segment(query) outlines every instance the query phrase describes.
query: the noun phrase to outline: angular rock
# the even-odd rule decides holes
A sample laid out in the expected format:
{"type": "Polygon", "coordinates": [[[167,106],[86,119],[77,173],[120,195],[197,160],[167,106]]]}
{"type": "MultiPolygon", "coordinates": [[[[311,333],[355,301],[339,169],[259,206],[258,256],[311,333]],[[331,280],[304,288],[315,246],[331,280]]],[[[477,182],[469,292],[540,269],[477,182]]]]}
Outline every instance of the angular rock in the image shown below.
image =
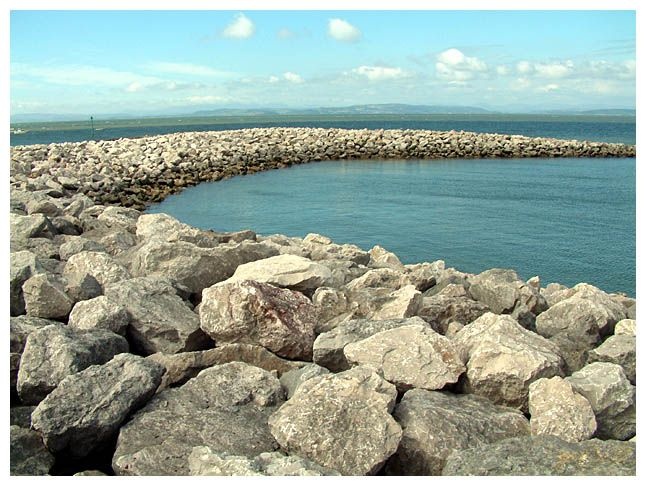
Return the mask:
{"type": "Polygon", "coordinates": [[[395,385],[400,393],[415,387],[430,390],[438,390],[450,383],[455,383],[466,369],[460,358],[457,350],[449,339],[437,333],[426,325],[416,324],[403,326],[377,333],[363,340],[348,344],[344,347],[343,352],[349,365],[370,367],[386,380],[395,385]]]}
{"type": "Polygon", "coordinates": [[[72,275],[68,277],[66,286],[65,287],[65,292],[74,302],[78,302],[92,299],[103,294],[103,288],[96,278],[87,273],[72,275]]]}
{"type": "Polygon", "coordinates": [[[636,323],[635,319],[623,319],[615,325],[614,335],[623,335],[636,336],[636,323]]]}
{"type": "Polygon", "coordinates": [[[261,345],[283,358],[311,360],[316,315],[314,306],[304,295],[294,291],[279,288],[269,284],[246,280],[238,282],[223,282],[204,290],[199,311],[201,327],[217,344],[236,342],[261,345]]]}
{"type": "Polygon", "coordinates": [[[98,252],[107,252],[106,246],[96,241],[80,236],[76,236],[68,239],[59,247],[59,253],[61,260],[66,261],[72,256],[83,251],[98,252]]]}
{"type": "Polygon", "coordinates": [[[130,274],[125,267],[117,262],[109,255],[103,252],[88,251],[84,251],[71,256],[68,260],[63,272],[63,276],[69,283],[78,282],[84,279],[86,274],[95,278],[104,290],[107,285],[115,283],[131,278],[130,274]]]}
{"type": "Polygon", "coordinates": [[[570,442],[578,442],[592,438],[597,428],[595,416],[591,406],[587,399],[573,389],[572,384],[560,377],[542,378],[532,383],[529,388],[529,412],[531,416],[530,423],[532,435],[549,435],[558,437],[563,440],[570,442]]]}
{"type": "Polygon", "coordinates": [[[125,307],[130,316],[130,324],[128,328],[128,339],[136,350],[145,355],[161,352],[171,354],[179,352],[203,349],[209,346],[210,341],[200,328],[199,316],[177,295],[176,290],[170,282],[164,279],[149,277],[138,277],[107,285],[104,294],[108,299],[125,307]]]}
{"type": "Polygon", "coordinates": [[[286,393],[288,399],[292,397],[301,384],[310,379],[319,376],[325,375],[331,373],[328,369],[313,363],[309,363],[302,367],[288,371],[282,374],[279,379],[286,393]]]}
{"type": "Polygon", "coordinates": [[[531,383],[540,378],[549,378],[553,376],[563,376],[565,364],[557,347],[546,339],[522,327],[511,316],[486,313],[475,321],[461,330],[453,339],[467,367],[467,372],[462,383],[464,391],[487,397],[495,403],[521,409],[527,411],[528,390],[531,383]]]}
{"type": "Polygon", "coordinates": [[[31,414],[36,407],[34,406],[19,406],[15,407],[10,407],[10,426],[17,426],[28,429],[31,427],[31,414]]]}
{"type": "Polygon", "coordinates": [[[520,436],[526,437],[529,433],[529,423],[522,413],[517,410],[495,405],[485,398],[474,395],[456,395],[446,392],[419,390],[407,391],[394,411],[394,416],[403,429],[403,435],[398,450],[388,461],[386,469],[387,474],[402,475],[439,475],[447,458],[453,451],[472,448],[511,437],[520,436]]]}
{"type": "Polygon", "coordinates": [[[387,251],[383,247],[376,245],[368,252],[370,256],[369,266],[375,268],[390,268],[397,271],[405,272],[405,267],[394,253],[387,251]]]}
{"type": "Polygon", "coordinates": [[[141,214],[140,211],[130,208],[113,206],[109,206],[104,209],[102,213],[98,215],[97,220],[98,220],[104,223],[109,227],[120,229],[134,234],[136,230],[137,220],[141,214]]]}
{"type": "Polygon", "coordinates": [[[54,464],[55,460],[54,456],[48,451],[44,444],[40,434],[32,430],[11,424],[10,429],[10,461],[9,474],[12,476],[42,476],[47,475],[54,464]]]}
{"type": "Polygon", "coordinates": [[[37,407],[32,414],[32,427],[41,433],[49,450],[56,452],[64,452],[74,457],[84,457],[113,437],[128,416],[148,401],[158,387],[164,370],[162,366],[131,354],[124,353],[117,355],[105,364],[92,366],[65,378],[37,407]]]}
{"type": "Polygon", "coordinates": [[[313,362],[334,372],[347,371],[350,367],[343,350],[348,344],[360,341],[380,332],[408,325],[427,325],[425,321],[418,317],[403,319],[379,320],[362,319],[352,320],[340,324],[335,328],[318,336],[313,344],[313,362]]]}
{"type": "Polygon", "coordinates": [[[114,472],[118,475],[136,475],[140,476],[159,475],[189,475],[188,459],[194,447],[205,446],[216,452],[252,457],[262,453],[276,450],[278,445],[270,434],[267,422],[269,416],[283,401],[284,395],[278,379],[267,371],[242,363],[237,362],[212,367],[204,370],[180,387],[167,389],[159,393],[126,424],[121,427],[112,464],[114,472]]]}
{"type": "Polygon", "coordinates": [[[137,219],[136,228],[136,235],[139,241],[159,240],[169,242],[185,241],[204,248],[210,248],[218,245],[221,241],[211,232],[203,231],[183,223],[169,215],[162,213],[156,214],[143,214],[137,219]]]}
{"type": "Polygon", "coordinates": [[[49,219],[44,214],[35,214],[26,216],[22,216],[14,213],[10,213],[10,234],[12,238],[21,239],[36,238],[40,237],[47,238],[51,238],[57,234],[49,219]]]}
{"type": "Polygon", "coordinates": [[[438,293],[430,297],[423,297],[421,309],[418,311],[418,315],[428,322],[434,330],[444,335],[450,322],[457,322],[466,325],[472,322],[490,310],[486,305],[469,297],[467,292],[462,285],[454,284],[449,284],[438,293]]]}
{"type": "Polygon", "coordinates": [[[360,475],[375,474],[396,449],[401,437],[401,429],[389,413],[394,406],[396,394],[395,388],[366,367],[359,367],[342,373],[312,378],[301,384],[295,395],[269,418],[269,429],[284,451],[312,460],[321,465],[338,471],[344,475],[360,475]]]}
{"type": "Polygon", "coordinates": [[[602,441],[594,439],[577,443],[571,443],[552,436],[533,436],[520,438],[512,438],[466,450],[455,451],[448,458],[442,474],[446,476],[611,476],[634,476],[636,472],[636,463],[635,444],[617,441],[602,441]]]}
{"type": "Polygon", "coordinates": [[[595,414],[597,424],[596,437],[602,439],[608,439],[627,440],[636,434],[636,405],[635,396],[636,388],[632,386],[626,377],[621,366],[611,363],[594,362],[588,365],[565,379],[572,385],[573,389],[585,397],[590,403],[595,414]]]}
{"type": "Polygon", "coordinates": [[[10,312],[11,316],[17,316],[25,313],[25,306],[22,286],[29,278],[45,271],[39,259],[33,252],[26,251],[10,252],[10,312]]]}
{"type": "Polygon", "coordinates": [[[386,301],[379,306],[379,308],[369,314],[369,317],[374,320],[396,319],[411,317],[417,315],[422,305],[422,294],[412,285],[406,285],[398,290],[394,291],[387,296],[386,301]]]}
{"type": "Polygon", "coordinates": [[[618,364],[622,367],[629,381],[634,385],[636,384],[636,336],[624,335],[619,334],[608,337],[602,344],[588,353],[588,362],[606,362],[618,364]]]}
{"type": "Polygon", "coordinates": [[[104,363],[110,360],[115,354],[128,352],[128,343],[123,337],[106,330],[79,331],[58,325],[50,325],[29,333],[21,359],[18,373],[17,386],[18,393],[23,403],[28,404],[37,404],[56,388],[61,381],[67,376],[77,373],[91,365],[104,363]]]}
{"type": "Polygon", "coordinates": [[[346,289],[350,292],[368,288],[381,288],[385,287],[390,289],[397,290],[406,285],[411,285],[411,282],[408,276],[399,271],[396,271],[390,268],[383,268],[371,269],[360,277],[353,280],[346,285],[346,289]]]}
{"type": "Polygon", "coordinates": [[[337,471],[321,466],[312,461],[296,456],[287,456],[277,452],[268,452],[262,453],[254,458],[243,456],[230,455],[226,453],[215,453],[208,447],[194,447],[189,457],[189,467],[191,475],[206,476],[333,476],[340,475],[337,471]]]}
{"type": "Polygon", "coordinates": [[[317,234],[309,233],[303,240],[303,247],[309,254],[309,258],[314,261],[333,260],[341,260],[350,261],[360,265],[367,265],[370,259],[370,255],[366,251],[362,250],[356,245],[348,244],[341,245],[333,243],[329,238],[317,234]]]}
{"type": "Polygon", "coordinates": [[[75,304],[69,316],[68,327],[81,330],[98,329],[107,329],[117,334],[126,335],[126,329],[130,321],[130,316],[125,307],[112,301],[103,295],[95,298],[79,302],[75,304]]]}
{"type": "Polygon", "coordinates": [[[266,283],[279,287],[295,290],[305,293],[312,292],[319,287],[328,285],[332,277],[330,270],[325,266],[299,256],[287,255],[279,255],[243,264],[238,267],[233,275],[228,281],[235,282],[250,280],[266,283]]]}
{"type": "Polygon", "coordinates": [[[438,280],[445,269],[445,262],[442,260],[438,260],[431,263],[426,262],[417,264],[405,265],[407,272],[407,276],[410,281],[420,292],[424,292],[436,285],[438,280]]]}
{"type": "Polygon", "coordinates": [[[43,273],[32,276],[23,285],[23,295],[25,303],[25,308],[27,315],[35,317],[46,318],[63,319],[67,317],[72,307],[73,303],[72,299],[66,294],[64,284],[58,279],[50,274],[43,273]]]}
{"type": "Polygon", "coordinates": [[[194,377],[202,370],[213,366],[238,361],[272,372],[276,372],[279,377],[283,374],[301,367],[304,363],[280,358],[263,347],[249,344],[233,343],[235,344],[226,344],[209,350],[170,354],[156,353],[151,355],[147,358],[163,365],[166,369],[159,389],[167,388],[172,385],[182,384],[194,377]]]}

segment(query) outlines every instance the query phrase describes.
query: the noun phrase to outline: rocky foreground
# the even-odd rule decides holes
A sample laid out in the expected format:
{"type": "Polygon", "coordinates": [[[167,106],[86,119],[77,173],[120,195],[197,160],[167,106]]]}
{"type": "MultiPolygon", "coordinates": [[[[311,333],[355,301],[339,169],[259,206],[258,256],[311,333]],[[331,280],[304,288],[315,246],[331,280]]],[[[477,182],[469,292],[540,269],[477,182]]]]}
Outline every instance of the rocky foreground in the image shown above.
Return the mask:
{"type": "Polygon", "coordinates": [[[164,136],[145,139],[12,148],[10,298],[11,475],[158,475],[635,475],[636,300],[582,283],[570,288],[553,283],[543,287],[538,276],[523,282],[512,269],[491,269],[474,276],[445,266],[443,261],[405,265],[392,253],[377,245],[368,251],[312,233],[303,238],[196,230],[164,214],[143,214],[137,208],[188,184],[312,160],[377,157],[510,156],[602,156],[629,156],[634,147],[502,136],[429,132],[273,129],[164,136]]]}

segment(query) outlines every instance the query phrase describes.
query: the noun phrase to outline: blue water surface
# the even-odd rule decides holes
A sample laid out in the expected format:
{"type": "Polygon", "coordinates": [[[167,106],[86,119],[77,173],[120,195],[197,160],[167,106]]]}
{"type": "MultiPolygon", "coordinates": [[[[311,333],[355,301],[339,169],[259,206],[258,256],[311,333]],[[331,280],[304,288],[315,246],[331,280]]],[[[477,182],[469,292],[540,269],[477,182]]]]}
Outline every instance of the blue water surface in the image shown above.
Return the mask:
{"type": "Polygon", "coordinates": [[[367,250],[378,244],[397,254],[405,264],[441,259],[461,271],[476,273],[493,267],[514,268],[524,280],[538,274],[544,283],[557,282],[570,286],[580,282],[588,282],[608,292],[623,292],[635,297],[635,159],[571,159],[456,160],[410,161],[326,161],[239,177],[189,188],[149,208],[148,212],[165,212],[189,224],[205,229],[232,231],[249,228],[261,234],[277,233],[302,237],[311,231],[326,235],[339,243],[354,243],[367,250]]]}

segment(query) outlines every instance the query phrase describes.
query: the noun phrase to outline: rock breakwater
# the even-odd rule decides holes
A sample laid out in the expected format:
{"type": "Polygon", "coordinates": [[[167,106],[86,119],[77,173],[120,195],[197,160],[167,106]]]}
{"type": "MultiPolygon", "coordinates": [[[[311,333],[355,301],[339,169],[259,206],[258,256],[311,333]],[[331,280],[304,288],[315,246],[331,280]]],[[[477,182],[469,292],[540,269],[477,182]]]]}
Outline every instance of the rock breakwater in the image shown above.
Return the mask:
{"type": "Polygon", "coordinates": [[[396,158],[536,156],[634,156],[634,147],[484,135],[429,132],[272,129],[165,136],[142,139],[12,148],[10,211],[10,312],[11,474],[144,475],[359,475],[562,474],[635,475],[636,300],[582,283],[570,288],[557,284],[542,286],[538,276],[523,282],[512,269],[491,269],[474,276],[446,266],[441,260],[404,266],[396,255],[377,245],[368,251],[312,233],[303,238],[257,235],[251,230],[232,233],[198,230],[163,214],[143,214],[138,208],[188,184],[297,163],[338,158],[396,158]]]}

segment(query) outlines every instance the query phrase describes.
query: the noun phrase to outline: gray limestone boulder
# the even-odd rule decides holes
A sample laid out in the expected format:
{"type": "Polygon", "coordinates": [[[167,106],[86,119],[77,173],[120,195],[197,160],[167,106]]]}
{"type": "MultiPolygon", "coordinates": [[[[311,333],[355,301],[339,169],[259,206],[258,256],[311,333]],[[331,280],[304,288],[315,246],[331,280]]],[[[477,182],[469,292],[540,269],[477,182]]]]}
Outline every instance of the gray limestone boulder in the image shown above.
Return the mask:
{"type": "Polygon", "coordinates": [[[112,438],[129,415],[148,401],[158,387],[164,370],[162,366],[131,354],[124,353],[117,355],[105,364],[92,366],[65,378],[36,408],[32,414],[32,427],[41,433],[49,450],[56,452],[64,452],[74,457],[83,457],[112,438]]]}
{"type": "Polygon", "coordinates": [[[314,363],[309,363],[302,367],[288,371],[282,374],[279,379],[288,399],[292,397],[301,384],[310,379],[316,377],[329,374],[331,372],[327,369],[314,363]]]}
{"type": "Polygon", "coordinates": [[[532,383],[529,388],[529,407],[531,431],[533,435],[552,435],[569,442],[579,442],[593,437],[597,427],[595,415],[589,401],[582,395],[574,390],[569,382],[560,377],[542,378],[532,383]]]}
{"type": "Polygon", "coordinates": [[[236,282],[250,280],[266,283],[283,288],[287,288],[305,293],[311,293],[319,287],[326,286],[330,283],[332,275],[329,269],[325,266],[303,257],[285,254],[251,262],[239,265],[228,282],[236,282]]]}
{"type": "Polygon", "coordinates": [[[636,384],[636,336],[618,334],[610,336],[599,346],[588,353],[588,363],[597,362],[606,362],[618,364],[622,367],[629,381],[634,385],[636,384]]]}
{"type": "Polygon", "coordinates": [[[305,363],[281,358],[261,346],[249,344],[235,343],[231,344],[225,344],[212,349],[172,354],[156,353],[146,357],[163,365],[166,369],[160,385],[160,389],[181,384],[196,376],[202,370],[213,366],[238,361],[275,373],[280,377],[284,374],[302,367],[305,363]]]}
{"type": "Polygon", "coordinates": [[[497,404],[518,408],[527,412],[527,403],[530,383],[538,379],[564,375],[565,364],[556,345],[539,335],[524,328],[511,316],[486,313],[475,321],[462,329],[454,336],[453,341],[458,348],[467,367],[467,372],[462,383],[465,392],[485,396],[497,404]]]}
{"type": "Polygon", "coordinates": [[[10,425],[10,453],[9,474],[12,476],[42,476],[47,475],[54,464],[55,458],[44,445],[41,435],[35,431],[15,425],[10,425]]]}
{"type": "Polygon", "coordinates": [[[78,282],[84,279],[86,275],[94,277],[104,290],[107,285],[123,281],[132,277],[126,268],[104,252],[90,251],[84,251],[73,255],[68,259],[63,272],[63,276],[69,283],[78,282]]]}
{"type": "Polygon", "coordinates": [[[317,323],[315,329],[316,335],[329,331],[342,322],[352,319],[353,311],[348,300],[348,297],[345,291],[337,289],[325,287],[319,287],[312,296],[312,301],[315,306],[317,315],[317,323]]]}
{"type": "Polygon", "coordinates": [[[283,358],[311,360],[316,314],[315,309],[310,300],[301,293],[286,289],[282,289],[269,284],[247,280],[236,282],[222,282],[204,290],[199,310],[201,327],[217,344],[236,342],[261,345],[283,358]]]}
{"type": "Polygon", "coordinates": [[[414,324],[399,327],[377,333],[363,340],[348,344],[342,349],[347,361],[352,366],[365,366],[372,369],[389,382],[394,384],[400,392],[415,388],[421,388],[429,390],[438,390],[448,384],[457,382],[458,378],[466,369],[460,358],[458,351],[449,339],[439,334],[426,325],[414,324]]]}
{"type": "Polygon", "coordinates": [[[129,232],[134,234],[136,230],[137,220],[141,214],[141,212],[132,208],[116,206],[108,206],[97,216],[97,220],[103,222],[109,227],[129,232]]]}
{"type": "Polygon", "coordinates": [[[349,244],[338,245],[328,238],[317,234],[309,233],[303,240],[302,248],[309,253],[309,258],[314,261],[338,260],[345,261],[350,261],[360,265],[367,265],[370,259],[370,255],[365,251],[355,245],[349,244]]]}
{"type": "Polygon", "coordinates": [[[213,452],[208,446],[194,447],[189,457],[189,467],[191,475],[204,476],[339,476],[337,471],[323,467],[312,461],[293,455],[288,456],[277,452],[265,452],[253,458],[213,452]]]}
{"type": "Polygon", "coordinates": [[[113,470],[117,475],[158,476],[188,475],[190,471],[188,460],[194,447],[201,446],[209,447],[212,452],[253,457],[263,452],[271,452],[278,449],[278,445],[270,434],[267,422],[270,415],[284,401],[284,393],[277,378],[265,370],[239,362],[235,362],[207,368],[180,387],[167,389],[160,392],[126,424],[121,428],[112,462],[113,470]]]}
{"type": "Polygon", "coordinates": [[[11,237],[19,240],[23,239],[43,237],[44,238],[53,238],[56,234],[56,232],[48,217],[42,214],[35,214],[23,216],[14,213],[10,213],[10,233],[11,237]]]}
{"type": "Polygon", "coordinates": [[[112,301],[103,295],[95,298],[76,303],[69,314],[68,326],[72,328],[81,330],[98,329],[106,329],[121,335],[125,335],[127,327],[130,321],[130,316],[125,307],[112,301]]]}
{"type": "Polygon", "coordinates": [[[390,268],[384,267],[369,270],[361,276],[354,279],[345,285],[345,289],[350,292],[357,291],[361,289],[374,288],[388,288],[393,290],[397,290],[406,285],[412,285],[408,276],[400,271],[397,271],[390,268]]]}
{"type": "Polygon", "coordinates": [[[156,214],[143,214],[137,219],[135,232],[139,241],[145,241],[158,240],[168,242],[184,241],[195,244],[200,247],[209,248],[217,245],[220,241],[208,232],[203,231],[181,222],[169,215],[164,213],[158,213],[156,214]]]}
{"type": "Polygon", "coordinates": [[[334,372],[347,370],[351,367],[344,354],[344,349],[348,344],[363,340],[380,332],[408,325],[423,325],[428,326],[424,320],[418,317],[403,319],[379,320],[361,319],[351,320],[340,324],[334,329],[320,334],[313,343],[313,362],[334,372]]]}
{"type": "Polygon", "coordinates": [[[438,280],[441,276],[445,269],[445,262],[442,260],[438,260],[433,262],[426,262],[415,264],[405,265],[406,269],[406,275],[410,281],[420,292],[424,292],[436,285],[438,280]]]}
{"type": "Polygon", "coordinates": [[[171,354],[179,352],[199,350],[208,347],[210,341],[200,328],[199,317],[177,293],[176,289],[168,280],[150,277],[138,277],[107,285],[104,294],[111,301],[125,307],[130,317],[130,323],[128,329],[128,338],[132,346],[141,353],[146,355],[161,352],[171,354]]]}
{"type": "Polygon", "coordinates": [[[462,285],[456,284],[449,284],[436,294],[430,297],[423,297],[422,305],[418,315],[426,320],[435,330],[441,334],[446,334],[447,327],[452,322],[458,322],[464,325],[471,323],[489,310],[487,306],[481,302],[471,298],[466,290],[462,285]]]}
{"type": "Polygon", "coordinates": [[[449,456],[442,473],[446,476],[634,476],[636,472],[636,454],[635,444],[613,440],[603,441],[596,439],[575,443],[568,442],[553,436],[532,436],[520,438],[512,438],[470,449],[456,451],[449,456]]]}
{"type": "Polygon", "coordinates": [[[269,428],[284,452],[295,454],[337,471],[344,475],[367,475],[377,473],[386,460],[395,452],[401,437],[401,429],[390,414],[395,402],[396,394],[395,387],[384,380],[368,368],[360,367],[337,374],[331,374],[313,378],[302,383],[292,398],[269,417],[269,428]]]}
{"type": "Polygon", "coordinates": [[[391,292],[378,304],[377,308],[368,313],[367,317],[375,320],[398,319],[412,317],[418,314],[422,306],[422,294],[416,289],[414,285],[407,285],[399,289],[391,292]]]}
{"type": "Polygon", "coordinates": [[[636,319],[623,319],[615,325],[614,335],[623,335],[636,336],[636,319]]]}
{"type": "Polygon", "coordinates": [[[369,250],[370,259],[368,266],[375,268],[390,268],[397,271],[405,272],[406,268],[395,254],[378,245],[369,250]]]}
{"type": "Polygon", "coordinates": [[[63,261],[67,261],[71,256],[85,251],[96,252],[107,252],[107,248],[99,242],[80,236],[72,236],[59,246],[59,251],[60,259],[63,261]]]}
{"type": "Polygon", "coordinates": [[[398,450],[387,463],[386,473],[396,475],[440,475],[446,459],[453,451],[467,449],[517,436],[526,437],[529,433],[529,422],[519,410],[495,405],[485,398],[474,395],[455,395],[447,392],[431,391],[417,389],[406,392],[394,412],[394,417],[403,429],[403,435],[398,450]]]}
{"type": "Polygon", "coordinates": [[[17,379],[17,391],[23,403],[28,404],[37,404],[56,388],[65,377],[77,373],[91,365],[102,364],[108,361],[117,354],[128,352],[128,342],[121,336],[106,330],[79,331],[60,325],[50,325],[31,332],[28,337],[21,358],[17,379]]]}
{"type": "Polygon", "coordinates": [[[586,398],[590,403],[595,414],[597,424],[596,437],[602,439],[608,439],[627,440],[636,434],[636,387],[630,384],[621,366],[613,363],[595,362],[588,365],[566,378],[575,390],[586,398]]]}
{"type": "Polygon", "coordinates": [[[10,253],[10,312],[11,316],[17,316],[25,313],[25,306],[22,286],[28,279],[37,274],[44,272],[44,268],[39,259],[33,252],[26,250],[10,253]]]}
{"type": "Polygon", "coordinates": [[[69,314],[74,302],[67,294],[65,290],[65,285],[60,278],[51,274],[43,273],[39,273],[29,278],[23,285],[22,289],[26,313],[30,316],[51,319],[65,319],[69,314]]]}

